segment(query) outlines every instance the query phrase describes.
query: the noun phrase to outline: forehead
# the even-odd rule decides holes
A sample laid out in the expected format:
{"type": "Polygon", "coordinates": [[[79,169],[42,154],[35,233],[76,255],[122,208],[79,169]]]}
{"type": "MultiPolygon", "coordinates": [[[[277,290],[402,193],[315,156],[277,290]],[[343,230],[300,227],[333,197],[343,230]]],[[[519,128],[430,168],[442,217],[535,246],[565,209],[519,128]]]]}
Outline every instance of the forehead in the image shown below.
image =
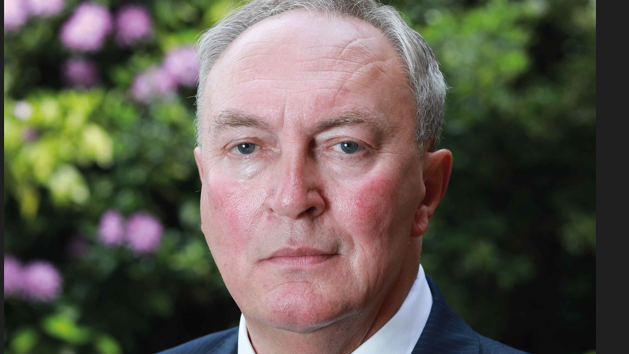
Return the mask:
{"type": "Polygon", "coordinates": [[[205,119],[211,119],[220,112],[226,110],[240,111],[282,120],[286,115],[316,118],[348,110],[372,111],[376,115],[403,110],[402,115],[412,114],[412,105],[402,61],[389,41],[381,31],[364,21],[355,18],[302,11],[292,11],[263,20],[251,27],[237,38],[225,51],[216,63],[209,74],[205,100],[205,119]]]}

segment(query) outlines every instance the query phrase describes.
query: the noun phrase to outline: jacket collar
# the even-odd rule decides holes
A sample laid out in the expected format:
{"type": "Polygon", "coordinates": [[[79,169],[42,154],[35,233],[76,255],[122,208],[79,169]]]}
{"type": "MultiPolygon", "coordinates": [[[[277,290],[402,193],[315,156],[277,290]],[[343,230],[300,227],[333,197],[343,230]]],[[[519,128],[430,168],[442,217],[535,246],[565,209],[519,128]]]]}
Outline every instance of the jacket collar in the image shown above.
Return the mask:
{"type": "MultiPolygon", "coordinates": [[[[455,313],[447,304],[444,298],[433,279],[426,274],[426,279],[430,288],[433,299],[433,303],[428,320],[416,345],[411,354],[479,354],[480,342],[479,335],[475,332],[460,318],[455,313]]],[[[214,347],[210,352],[213,353],[225,353],[236,354],[238,334],[237,327],[231,331],[232,333],[214,347]]]]}
{"type": "Polygon", "coordinates": [[[433,298],[433,303],[429,317],[421,335],[416,345],[411,354],[452,354],[457,353],[478,354],[480,343],[479,335],[475,332],[460,318],[455,313],[447,304],[443,296],[432,278],[427,275],[426,276],[433,298]]]}

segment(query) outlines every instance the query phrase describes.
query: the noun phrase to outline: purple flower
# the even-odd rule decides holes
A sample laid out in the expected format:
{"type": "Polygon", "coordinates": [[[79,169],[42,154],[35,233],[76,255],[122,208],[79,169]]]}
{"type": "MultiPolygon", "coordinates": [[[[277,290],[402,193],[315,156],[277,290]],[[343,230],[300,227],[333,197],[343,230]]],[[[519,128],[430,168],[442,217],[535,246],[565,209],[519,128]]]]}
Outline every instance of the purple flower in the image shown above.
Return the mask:
{"type": "Polygon", "coordinates": [[[123,243],[124,239],[124,221],[122,217],[118,212],[113,210],[110,210],[103,214],[100,220],[98,229],[99,239],[104,245],[110,246],[119,245],[123,243]]]}
{"type": "Polygon", "coordinates": [[[66,47],[72,50],[83,51],[96,51],[100,49],[104,43],[105,37],[110,31],[112,27],[112,19],[110,14],[105,7],[92,3],[84,3],[77,7],[71,17],[63,26],[61,30],[61,40],[66,47]]]}
{"type": "Polygon", "coordinates": [[[148,76],[144,73],[143,73],[136,76],[132,85],[130,93],[135,100],[145,103],[147,103],[151,100],[152,92],[151,81],[148,76]]]}
{"type": "Polygon", "coordinates": [[[18,259],[11,255],[4,254],[4,292],[5,296],[14,296],[20,294],[22,288],[23,278],[23,273],[22,266],[18,259]]]}
{"type": "Polygon", "coordinates": [[[173,77],[166,71],[161,68],[155,67],[151,67],[137,76],[134,81],[131,88],[131,95],[138,101],[145,103],[149,103],[155,99],[166,97],[173,96],[175,92],[177,83],[173,77]]]}
{"type": "Polygon", "coordinates": [[[64,6],[65,0],[26,0],[25,2],[27,7],[30,14],[36,17],[47,17],[52,16],[58,14],[62,10],[64,6]]]}
{"type": "Polygon", "coordinates": [[[121,10],[120,10],[116,19],[116,42],[122,46],[128,46],[136,42],[147,38],[152,33],[152,23],[150,15],[145,7],[136,5],[124,6],[121,10]]]}
{"type": "Polygon", "coordinates": [[[23,3],[22,0],[4,0],[4,29],[9,31],[18,29],[22,25],[26,22],[28,16],[28,12],[23,3]]]}
{"type": "Polygon", "coordinates": [[[198,74],[198,60],[196,52],[193,47],[186,46],[177,48],[168,53],[165,59],[163,65],[166,71],[170,73],[180,85],[192,87],[196,85],[198,74]]]}
{"type": "Polygon", "coordinates": [[[127,241],[130,247],[136,255],[140,255],[155,252],[159,247],[161,243],[161,237],[163,232],[163,228],[159,220],[147,213],[143,212],[139,212],[132,215],[129,219],[127,225],[127,241]]]}
{"type": "Polygon", "coordinates": [[[96,84],[98,80],[98,69],[96,64],[93,60],[82,58],[72,58],[67,60],[66,60],[62,66],[62,77],[64,82],[69,85],[87,88],[96,84]]]}
{"type": "Polygon", "coordinates": [[[29,300],[47,302],[53,301],[60,293],[62,285],[62,278],[59,272],[51,263],[44,261],[36,261],[27,265],[23,271],[24,276],[23,281],[23,295],[25,299],[29,300]]]}

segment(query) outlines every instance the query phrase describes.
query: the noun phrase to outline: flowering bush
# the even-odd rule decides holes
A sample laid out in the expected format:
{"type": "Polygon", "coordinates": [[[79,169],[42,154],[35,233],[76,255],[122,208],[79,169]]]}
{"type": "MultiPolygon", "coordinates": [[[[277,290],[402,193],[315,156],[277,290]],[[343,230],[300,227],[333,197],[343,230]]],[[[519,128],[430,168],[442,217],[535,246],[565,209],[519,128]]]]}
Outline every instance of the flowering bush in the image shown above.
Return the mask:
{"type": "Polygon", "coordinates": [[[139,102],[147,104],[159,99],[172,98],[176,91],[177,83],[170,73],[169,73],[160,67],[151,67],[138,75],[133,82],[131,89],[131,96],[139,102]]]}
{"type": "Polygon", "coordinates": [[[24,2],[29,14],[35,17],[48,17],[56,15],[62,10],[65,4],[65,0],[26,0],[24,2]]]}
{"type": "Polygon", "coordinates": [[[74,12],[61,29],[60,37],[62,42],[67,48],[71,50],[91,52],[99,50],[103,45],[106,37],[112,29],[112,18],[107,8],[97,4],[91,3],[82,3],[74,12]]]}
{"type": "Polygon", "coordinates": [[[164,61],[163,67],[175,80],[180,85],[191,87],[196,85],[198,73],[198,61],[196,51],[191,47],[180,47],[172,50],[168,53],[164,61]]]}
{"type": "Polygon", "coordinates": [[[4,293],[5,297],[9,296],[9,297],[17,295],[21,293],[22,287],[23,278],[22,271],[22,266],[20,262],[13,256],[5,254],[4,259],[4,293]]]}
{"type": "Polygon", "coordinates": [[[87,88],[93,86],[97,83],[99,74],[97,64],[93,60],[77,57],[67,59],[63,64],[61,70],[62,78],[66,85],[87,88]]]}
{"type": "Polygon", "coordinates": [[[62,278],[58,271],[51,263],[44,261],[37,261],[28,265],[24,268],[22,273],[23,279],[22,289],[25,298],[35,301],[51,302],[57,298],[61,290],[62,284],[62,278]]]}
{"type": "Polygon", "coordinates": [[[143,212],[139,212],[132,215],[128,220],[126,233],[128,245],[136,255],[141,255],[154,252],[159,248],[163,231],[163,228],[160,222],[152,216],[143,212]]]}
{"type": "Polygon", "coordinates": [[[5,296],[14,297],[18,297],[31,302],[50,302],[55,300],[58,296],[61,290],[62,284],[62,277],[58,270],[49,262],[40,260],[31,262],[24,267],[14,256],[5,254],[4,259],[4,274],[5,278],[4,285],[4,292],[5,296]]]}
{"type": "MultiPolygon", "coordinates": [[[[239,311],[227,295],[199,228],[198,183],[192,151],[194,144],[194,103],[191,99],[197,79],[197,59],[192,47],[195,35],[217,18],[211,17],[179,18],[192,5],[172,1],[151,5],[108,2],[103,1],[5,1],[5,189],[7,193],[5,208],[8,222],[5,228],[5,353],[43,353],[63,351],[112,354],[123,352],[154,352],[215,329],[222,329],[226,322],[211,320],[217,316],[234,325],[239,311]],[[168,330],[167,322],[206,307],[202,328],[168,330]],[[207,307],[208,298],[215,304],[207,307]]],[[[199,6],[199,15],[207,10],[199,6]]]]}
{"type": "Polygon", "coordinates": [[[112,210],[108,210],[100,219],[98,233],[99,237],[99,241],[108,246],[121,245],[124,241],[124,221],[122,217],[118,212],[112,210]]]}
{"type": "Polygon", "coordinates": [[[120,9],[116,19],[116,42],[122,46],[128,46],[143,40],[147,40],[152,33],[152,22],[151,17],[146,7],[129,5],[120,9]]]}

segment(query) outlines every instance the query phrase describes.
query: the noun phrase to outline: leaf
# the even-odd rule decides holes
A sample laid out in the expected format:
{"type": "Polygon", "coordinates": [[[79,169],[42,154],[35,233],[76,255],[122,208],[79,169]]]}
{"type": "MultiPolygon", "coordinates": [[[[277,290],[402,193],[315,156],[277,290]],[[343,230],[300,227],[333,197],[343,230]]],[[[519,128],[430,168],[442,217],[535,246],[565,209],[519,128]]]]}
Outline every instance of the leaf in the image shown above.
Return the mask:
{"type": "Polygon", "coordinates": [[[35,347],[38,342],[39,338],[39,334],[34,328],[30,327],[26,327],[17,331],[16,335],[13,338],[10,345],[13,352],[17,354],[27,353],[35,347]]]}
{"type": "Polygon", "coordinates": [[[32,220],[36,215],[39,207],[40,197],[38,190],[31,185],[26,183],[20,183],[17,188],[17,197],[19,201],[20,205],[20,210],[21,214],[24,218],[28,220],[32,220]]]}
{"type": "Polygon", "coordinates": [[[109,135],[100,127],[94,124],[90,124],[83,129],[82,144],[84,149],[97,163],[100,167],[106,167],[110,165],[112,161],[113,151],[113,142],[109,135]]]}
{"type": "Polygon", "coordinates": [[[86,344],[91,338],[91,332],[89,328],[78,326],[73,320],[66,316],[61,314],[56,314],[46,317],[42,322],[42,327],[45,333],[55,338],[74,344],[86,344]]]}
{"type": "Polygon", "coordinates": [[[561,238],[562,244],[566,251],[574,255],[579,255],[587,253],[592,253],[593,255],[596,251],[596,218],[595,214],[590,214],[580,211],[570,211],[567,216],[567,221],[561,231],[561,238]]]}
{"type": "Polygon", "coordinates": [[[215,2],[210,6],[206,12],[203,17],[204,23],[206,27],[210,27],[225,16],[229,12],[230,8],[230,1],[226,0],[220,0],[215,2]]]}
{"type": "Polygon", "coordinates": [[[103,354],[118,354],[123,352],[120,345],[113,337],[105,335],[99,335],[94,342],[94,345],[98,353],[103,354]]]}
{"type": "Polygon", "coordinates": [[[78,204],[84,204],[89,198],[90,194],[84,179],[80,172],[74,167],[74,166],[66,164],[59,167],[53,174],[48,181],[48,185],[52,193],[53,198],[57,203],[64,204],[71,200],[78,204]]]}

